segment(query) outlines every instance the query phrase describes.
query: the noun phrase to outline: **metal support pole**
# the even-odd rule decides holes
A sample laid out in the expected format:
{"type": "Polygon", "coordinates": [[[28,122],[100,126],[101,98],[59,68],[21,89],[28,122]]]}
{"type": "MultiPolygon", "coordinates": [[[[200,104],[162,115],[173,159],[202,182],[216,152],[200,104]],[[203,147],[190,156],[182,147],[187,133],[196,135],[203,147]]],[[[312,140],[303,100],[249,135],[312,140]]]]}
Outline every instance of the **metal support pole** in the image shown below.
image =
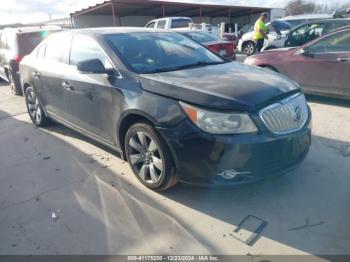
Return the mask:
{"type": "Polygon", "coordinates": [[[115,11],[114,4],[113,0],[111,0],[112,17],[113,25],[113,26],[117,26],[116,19],[115,11]]]}

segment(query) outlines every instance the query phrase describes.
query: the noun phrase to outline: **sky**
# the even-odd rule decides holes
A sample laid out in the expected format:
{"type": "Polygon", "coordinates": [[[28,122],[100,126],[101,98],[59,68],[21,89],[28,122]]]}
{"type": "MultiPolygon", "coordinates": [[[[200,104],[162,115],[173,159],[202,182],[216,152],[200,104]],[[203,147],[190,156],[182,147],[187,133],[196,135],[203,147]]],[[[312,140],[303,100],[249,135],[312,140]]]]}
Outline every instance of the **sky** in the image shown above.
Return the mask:
{"type": "MultiPolygon", "coordinates": [[[[104,1],[102,0],[2,0],[0,7],[0,24],[18,23],[16,22],[25,23],[43,21],[47,21],[51,17],[52,19],[57,18],[69,17],[69,14],[76,11],[91,6],[104,1]]],[[[250,6],[277,7],[284,7],[289,0],[177,0],[175,1],[188,2],[208,3],[217,4],[228,4],[250,6]]],[[[339,5],[350,2],[347,0],[333,0],[330,2],[339,2],[339,5]]],[[[319,3],[326,3],[330,0],[309,0],[319,3]]]]}

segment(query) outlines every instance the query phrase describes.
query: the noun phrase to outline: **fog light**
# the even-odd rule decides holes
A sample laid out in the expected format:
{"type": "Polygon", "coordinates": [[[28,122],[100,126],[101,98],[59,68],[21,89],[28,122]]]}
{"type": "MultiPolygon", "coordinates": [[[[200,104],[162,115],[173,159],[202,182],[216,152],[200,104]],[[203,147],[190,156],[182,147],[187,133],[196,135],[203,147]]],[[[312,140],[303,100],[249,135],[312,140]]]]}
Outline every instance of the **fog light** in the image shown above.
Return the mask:
{"type": "Polygon", "coordinates": [[[246,175],[251,173],[249,172],[241,172],[234,170],[226,170],[222,172],[217,175],[220,176],[223,178],[228,180],[233,179],[240,175],[246,175]]]}

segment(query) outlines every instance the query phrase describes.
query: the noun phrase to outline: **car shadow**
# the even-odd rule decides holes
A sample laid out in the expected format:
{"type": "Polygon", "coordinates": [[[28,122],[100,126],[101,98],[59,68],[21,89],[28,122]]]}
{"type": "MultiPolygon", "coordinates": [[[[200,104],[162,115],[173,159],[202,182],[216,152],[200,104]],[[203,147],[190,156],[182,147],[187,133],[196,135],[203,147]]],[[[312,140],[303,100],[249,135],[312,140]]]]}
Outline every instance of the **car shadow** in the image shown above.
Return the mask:
{"type": "MultiPolygon", "coordinates": [[[[270,253],[279,254],[292,251],[317,255],[324,254],[350,254],[350,228],[348,218],[350,214],[350,207],[347,202],[350,191],[350,143],[313,135],[313,144],[305,161],[298,169],[286,175],[262,183],[241,187],[204,188],[181,185],[162,193],[156,193],[142,187],[132,175],[126,163],[117,159],[115,164],[111,166],[100,160],[106,156],[86,153],[90,150],[80,148],[83,141],[86,148],[92,141],[60,125],[56,124],[46,129],[38,129],[23,120],[7,118],[5,127],[14,126],[13,139],[19,142],[14,146],[21,147],[20,157],[30,157],[26,161],[27,174],[24,183],[19,182],[18,190],[31,191],[27,186],[32,185],[35,189],[24,199],[13,202],[17,196],[10,194],[5,196],[0,205],[0,220],[5,228],[0,244],[11,234],[11,218],[11,208],[16,207],[16,215],[25,215],[20,224],[38,238],[34,241],[46,247],[45,251],[26,249],[21,250],[20,254],[46,254],[52,252],[59,254],[183,254],[203,253],[220,254],[254,253],[263,254],[264,246],[258,240],[263,239],[268,244],[270,253]],[[267,226],[254,246],[246,246],[232,236],[234,229],[247,215],[253,215],[267,222],[267,226]],[[57,222],[48,221],[40,216],[43,211],[50,212],[53,207],[60,209],[61,217],[57,222]],[[33,156],[33,150],[37,150],[38,159],[33,156]],[[31,141],[31,135],[41,139],[31,141]],[[53,241],[51,237],[52,232],[56,232],[53,241]],[[24,201],[31,207],[21,205],[24,201]],[[94,235],[94,241],[87,241],[94,235]],[[28,140],[24,143],[23,134],[28,140]],[[51,246],[45,246],[46,240],[51,246]],[[243,250],[234,250],[239,246],[243,250]],[[6,217],[1,213],[6,210],[6,217]],[[74,140],[82,141],[77,144],[74,140]],[[49,155],[49,159],[43,160],[49,155]]],[[[11,166],[8,161],[3,160],[4,169],[12,176],[19,175],[18,165],[11,166]]],[[[106,148],[95,143],[90,152],[105,152],[106,148]]],[[[12,145],[3,136],[1,148],[12,145]]],[[[3,178],[1,186],[9,186],[3,178]]],[[[7,156],[2,150],[2,158],[7,156]]],[[[108,149],[108,153],[115,154],[108,149]]]]}

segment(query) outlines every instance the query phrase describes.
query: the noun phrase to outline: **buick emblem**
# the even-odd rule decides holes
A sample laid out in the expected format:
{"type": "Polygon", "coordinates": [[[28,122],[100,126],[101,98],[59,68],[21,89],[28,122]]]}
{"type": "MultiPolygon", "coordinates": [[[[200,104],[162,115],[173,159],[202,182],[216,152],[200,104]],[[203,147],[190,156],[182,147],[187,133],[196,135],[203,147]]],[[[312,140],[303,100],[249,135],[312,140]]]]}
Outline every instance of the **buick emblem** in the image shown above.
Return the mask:
{"type": "Polygon", "coordinates": [[[294,109],[294,114],[293,119],[295,122],[299,122],[301,119],[301,110],[299,106],[296,106],[294,109]]]}

